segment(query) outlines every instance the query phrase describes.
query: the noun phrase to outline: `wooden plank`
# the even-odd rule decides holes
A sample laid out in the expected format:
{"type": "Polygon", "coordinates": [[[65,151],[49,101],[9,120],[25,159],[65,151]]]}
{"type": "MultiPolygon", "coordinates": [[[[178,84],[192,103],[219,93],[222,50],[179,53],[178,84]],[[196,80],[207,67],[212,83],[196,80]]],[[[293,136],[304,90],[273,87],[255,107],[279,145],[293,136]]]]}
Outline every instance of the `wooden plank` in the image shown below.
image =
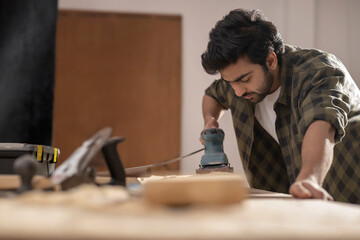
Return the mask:
{"type": "Polygon", "coordinates": [[[249,197],[252,198],[277,198],[279,199],[284,198],[284,199],[288,198],[292,198],[293,197],[289,194],[280,193],[272,192],[264,190],[259,189],[255,189],[251,188],[253,189],[249,189],[249,197]]]}
{"type": "Polygon", "coordinates": [[[166,205],[178,205],[201,204],[229,204],[238,203],[244,200],[248,194],[244,186],[244,179],[238,175],[230,174],[209,174],[189,176],[181,176],[165,177],[158,179],[147,181],[144,186],[144,198],[150,203],[166,205]]]}
{"type": "MultiPolygon", "coordinates": [[[[127,140],[119,145],[118,149],[125,167],[130,167],[158,162],[178,157],[180,152],[180,102],[181,24],[180,16],[86,12],[61,10],[59,14],[57,32],[55,102],[54,111],[54,141],[53,145],[59,147],[61,151],[60,163],[65,159],[85,140],[97,130],[106,126],[113,126],[115,136],[125,136],[127,140]]],[[[106,170],[102,158],[98,157],[94,165],[99,170],[106,170]]],[[[179,163],[174,163],[171,169],[178,169],[179,163]]]]}

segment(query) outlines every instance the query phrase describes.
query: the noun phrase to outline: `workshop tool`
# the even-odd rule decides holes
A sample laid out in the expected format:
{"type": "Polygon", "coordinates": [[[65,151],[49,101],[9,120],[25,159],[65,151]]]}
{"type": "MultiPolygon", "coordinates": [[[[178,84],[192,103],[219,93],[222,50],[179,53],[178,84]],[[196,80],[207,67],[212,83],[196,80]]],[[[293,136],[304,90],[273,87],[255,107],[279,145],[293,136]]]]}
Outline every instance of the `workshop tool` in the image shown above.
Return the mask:
{"type": "Polygon", "coordinates": [[[102,152],[111,175],[110,185],[120,185],[125,186],[126,184],[124,169],[116,149],[117,144],[125,140],[125,137],[117,137],[109,138],[112,132],[112,128],[108,127],[100,130],[94,136],[87,140],[63,163],[55,170],[51,178],[52,182],[57,185],[61,185],[61,189],[64,190],[75,187],[83,183],[95,183],[95,179],[96,175],[94,169],[90,167],[90,163],[101,150],[102,152]]]}
{"type": "Polygon", "coordinates": [[[202,131],[201,138],[204,144],[205,148],[205,152],[201,159],[199,167],[196,171],[196,173],[200,174],[212,172],[233,172],[233,168],[229,165],[228,159],[223,149],[223,142],[225,134],[223,130],[219,128],[210,128],[202,131]]]}
{"type": "Polygon", "coordinates": [[[13,164],[16,159],[24,155],[29,154],[34,156],[36,160],[37,164],[36,171],[36,175],[48,177],[52,174],[55,168],[55,164],[58,160],[60,153],[60,149],[49,146],[32,144],[16,143],[0,143],[0,174],[14,174],[13,164]]]}
{"type": "Polygon", "coordinates": [[[21,178],[21,186],[17,189],[18,193],[20,193],[31,190],[32,188],[31,184],[32,182],[33,176],[36,174],[37,170],[37,164],[36,160],[33,156],[29,154],[25,154],[14,161],[14,166],[13,164],[14,169],[14,173],[19,175],[21,178]]]}
{"type": "Polygon", "coordinates": [[[125,170],[119,155],[117,151],[117,144],[123,142],[125,139],[125,137],[115,137],[108,139],[104,146],[102,148],[102,152],[107,165],[109,170],[111,179],[109,183],[111,185],[115,185],[126,186],[126,175],[125,170]]]}
{"type": "Polygon", "coordinates": [[[205,146],[205,147],[183,156],[173,159],[158,163],[141,166],[129,168],[126,168],[125,171],[127,176],[138,176],[142,174],[149,175],[151,172],[150,168],[166,165],[176,161],[178,161],[193,155],[204,150],[205,152],[201,159],[200,168],[196,170],[196,173],[203,174],[201,173],[218,172],[233,172],[233,168],[229,164],[227,157],[223,149],[224,131],[219,128],[210,128],[205,130],[201,132],[201,137],[205,146]]]}

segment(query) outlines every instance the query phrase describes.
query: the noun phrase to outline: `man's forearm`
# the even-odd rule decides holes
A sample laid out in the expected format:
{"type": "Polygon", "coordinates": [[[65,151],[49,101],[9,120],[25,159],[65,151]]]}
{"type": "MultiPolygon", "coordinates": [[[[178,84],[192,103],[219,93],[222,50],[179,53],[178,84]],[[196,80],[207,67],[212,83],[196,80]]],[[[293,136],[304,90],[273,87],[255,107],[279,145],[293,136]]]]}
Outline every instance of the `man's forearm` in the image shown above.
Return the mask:
{"type": "Polygon", "coordinates": [[[317,181],[317,183],[321,186],[332,163],[334,144],[335,146],[334,139],[335,131],[333,126],[329,123],[324,121],[314,121],[309,127],[304,137],[302,147],[302,167],[300,172],[296,180],[299,181],[311,178],[317,181]]]}
{"type": "Polygon", "coordinates": [[[335,134],[335,130],[333,126],[327,122],[323,121],[314,121],[308,128],[305,134],[302,145],[302,166],[300,172],[295,181],[290,187],[289,191],[295,198],[313,198],[327,200],[333,200],[333,198],[322,186],[324,180],[328,171],[329,171],[333,158],[333,151],[335,143],[334,138],[335,134]]]}
{"type": "Polygon", "coordinates": [[[218,127],[218,125],[217,121],[219,118],[221,114],[221,113],[224,109],[216,100],[209,96],[205,95],[204,95],[202,103],[202,109],[204,121],[204,124],[205,128],[212,127],[218,127]]]}

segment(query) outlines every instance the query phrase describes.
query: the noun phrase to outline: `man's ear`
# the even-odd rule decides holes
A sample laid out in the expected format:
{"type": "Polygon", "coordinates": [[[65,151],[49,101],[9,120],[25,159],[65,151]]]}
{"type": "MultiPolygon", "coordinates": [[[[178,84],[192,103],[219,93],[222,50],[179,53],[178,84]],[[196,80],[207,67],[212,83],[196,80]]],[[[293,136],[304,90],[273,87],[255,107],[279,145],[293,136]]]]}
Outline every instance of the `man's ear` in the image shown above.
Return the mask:
{"type": "Polygon", "coordinates": [[[276,53],[272,52],[268,55],[268,56],[266,60],[266,67],[267,67],[269,71],[274,70],[277,68],[278,61],[276,53]]]}

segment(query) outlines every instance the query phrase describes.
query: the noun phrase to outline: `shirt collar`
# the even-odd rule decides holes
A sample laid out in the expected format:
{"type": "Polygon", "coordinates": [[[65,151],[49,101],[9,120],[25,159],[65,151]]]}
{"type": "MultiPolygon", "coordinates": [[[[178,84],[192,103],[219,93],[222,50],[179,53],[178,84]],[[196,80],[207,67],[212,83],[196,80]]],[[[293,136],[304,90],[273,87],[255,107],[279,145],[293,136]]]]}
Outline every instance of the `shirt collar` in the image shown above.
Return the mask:
{"type": "Polygon", "coordinates": [[[277,102],[286,105],[290,106],[291,104],[291,98],[292,78],[293,68],[291,63],[290,58],[291,53],[295,51],[295,48],[289,45],[285,45],[285,53],[279,56],[280,76],[280,86],[281,88],[278,100],[277,102]]]}

